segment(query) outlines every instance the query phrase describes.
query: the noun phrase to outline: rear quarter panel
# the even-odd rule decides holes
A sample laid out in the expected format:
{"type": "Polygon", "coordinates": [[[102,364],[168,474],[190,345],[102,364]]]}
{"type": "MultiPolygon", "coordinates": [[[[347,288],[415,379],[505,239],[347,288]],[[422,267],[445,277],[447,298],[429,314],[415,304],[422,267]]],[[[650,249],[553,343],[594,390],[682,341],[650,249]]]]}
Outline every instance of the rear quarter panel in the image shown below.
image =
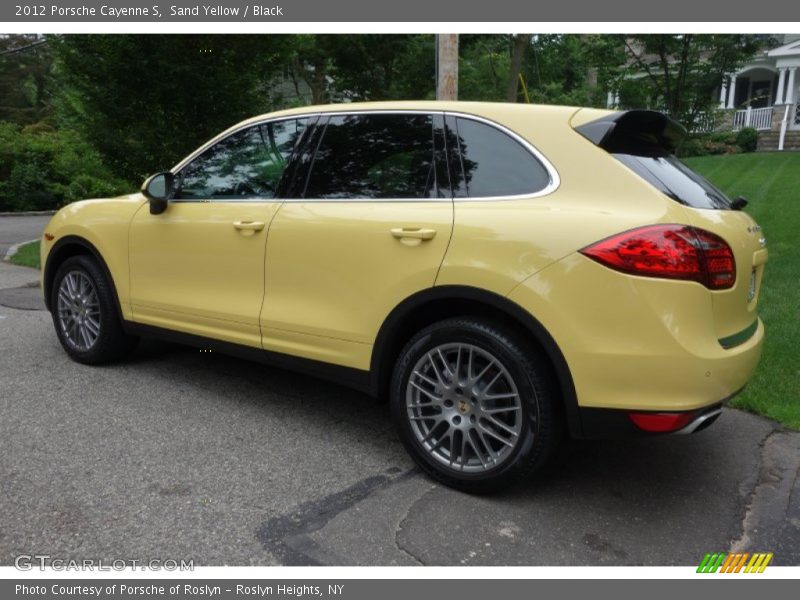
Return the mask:
{"type": "Polygon", "coordinates": [[[552,163],[559,175],[560,186],[548,195],[530,198],[479,200],[456,199],[452,239],[437,281],[437,285],[470,285],[506,295],[518,284],[547,266],[588,245],[616,233],[645,224],[686,221],[681,207],[670,201],[612,157],[573,130],[569,121],[575,110],[561,107],[538,107],[534,110],[524,105],[497,105],[496,109],[483,112],[481,116],[499,123],[526,139],[552,163]]]}

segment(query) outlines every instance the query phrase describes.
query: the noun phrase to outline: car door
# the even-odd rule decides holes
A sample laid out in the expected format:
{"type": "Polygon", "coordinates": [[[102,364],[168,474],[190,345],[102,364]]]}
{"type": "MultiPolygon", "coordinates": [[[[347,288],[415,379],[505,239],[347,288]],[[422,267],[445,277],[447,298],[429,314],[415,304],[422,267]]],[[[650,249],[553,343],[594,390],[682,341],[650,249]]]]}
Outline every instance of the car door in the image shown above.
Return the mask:
{"type": "Polygon", "coordinates": [[[217,142],[180,168],[176,174],[177,190],[165,213],[153,216],[145,205],[135,216],[131,225],[130,245],[131,307],[136,322],[256,347],[261,347],[259,316],[264,294],[264,254],[269,225],[278,208],[277,188],[291,152],[307,121],[303,118],[278,120],[240,129],[217,142]]]}
{"type": "Polygon", "coordinates": [[[307,147],[311,149],[299,162],[295,183],[273,221],[267,246],[266,291],[261,316],[264,349],[361,369],[368,369],[372,345],[383,320],[399,302],[416,292],[433,286],[450,239],[453,220],[453,208],[446,168],[441,159],[443,148],[443,115],[418,112],[332,114],[321,118],[307,147]]]}

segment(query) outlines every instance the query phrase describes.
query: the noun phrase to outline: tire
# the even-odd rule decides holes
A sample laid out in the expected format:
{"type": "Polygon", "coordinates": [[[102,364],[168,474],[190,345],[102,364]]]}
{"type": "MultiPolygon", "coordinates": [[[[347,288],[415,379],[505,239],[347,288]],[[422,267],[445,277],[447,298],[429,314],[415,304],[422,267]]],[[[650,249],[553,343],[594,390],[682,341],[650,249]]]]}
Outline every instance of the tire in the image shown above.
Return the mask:
{"type": "Polygon", "coordinates": [[[113,362],[127,355],[136,345],[138,338],[125,334],[119,317],[114,289],[95,258],[85,255],[69,257],[60,265],[52,282],[50,305],[52,317],[58,338],[63,348],[71,358],[80,363],[93,365],[113,362]]]}
{"type": "Polygon", "coordinates": [[[465,317],[445,320],[434,324],[416,334],[401,351],[393,373],[390,390],[391,413],[404,446],[423,471],[447,486],[471,493],[486,493],[500,490],[518,481],[526,480],[545,466],[558,449],[564,430],[558,387],[550,364],[541,351],[503,326],[481,319],[465,317]]]}

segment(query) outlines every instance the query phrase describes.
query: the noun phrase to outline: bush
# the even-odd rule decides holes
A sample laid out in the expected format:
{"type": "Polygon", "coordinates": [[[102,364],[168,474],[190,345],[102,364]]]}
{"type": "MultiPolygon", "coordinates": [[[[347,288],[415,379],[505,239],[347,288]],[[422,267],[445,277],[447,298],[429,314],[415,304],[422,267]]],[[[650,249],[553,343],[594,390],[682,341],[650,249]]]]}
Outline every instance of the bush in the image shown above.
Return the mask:
{"type": "Polygon", "coordinates": [[[742,151],[740,147],[737,143],[737,134],[733,132],[717,132],[709,134],[697,134],[689,136],[684,140],[678,149],[677,153],[679,157],[702,156],[711,155],[734,154],[742,151]]]}
{"type": "Polygon", "coordinates": [[[758,135],[757,130],[751,127],[747,127],[739,131],[736,137],[736,143],[743,153],[754,152],[757,148],[758,135]]]}
{"type": "Polygon", "coordinates": [[[45,124],[32,125],[22,128],[12,123],[0,122],[0,211],[46,210],[58,208],[70,202],[90,197],[117,195],[132,190],[134,186],[113,177],[105,167],[96,151],[72,132],[56,130],[45,124]]]}

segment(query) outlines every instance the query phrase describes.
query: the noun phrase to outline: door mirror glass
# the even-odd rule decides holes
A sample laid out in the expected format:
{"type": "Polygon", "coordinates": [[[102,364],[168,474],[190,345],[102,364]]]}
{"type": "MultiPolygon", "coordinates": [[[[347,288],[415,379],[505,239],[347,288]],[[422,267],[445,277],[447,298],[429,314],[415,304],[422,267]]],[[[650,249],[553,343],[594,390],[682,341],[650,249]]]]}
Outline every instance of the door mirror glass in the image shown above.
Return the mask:
{"type": "Polygon", "coordinates": [[[168,201],[172,197],[174,190],[174,175],[170,172],[162,172],[149,177],[144,183],[141,190],[144,196],[147,197],[150,203],[150,210],[151,214],[159,214],[165,211],[168,205],[168,201]]]}

